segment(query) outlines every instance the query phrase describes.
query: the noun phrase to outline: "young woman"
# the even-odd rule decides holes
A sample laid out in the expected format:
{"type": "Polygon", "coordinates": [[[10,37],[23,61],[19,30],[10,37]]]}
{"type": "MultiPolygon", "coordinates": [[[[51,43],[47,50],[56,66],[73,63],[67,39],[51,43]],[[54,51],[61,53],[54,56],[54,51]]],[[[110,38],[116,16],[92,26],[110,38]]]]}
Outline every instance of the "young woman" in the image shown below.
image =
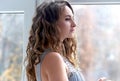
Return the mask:
{"type": "Polygon", "coordinates": [[[27,49],[27,64],[26,69],[27,77],[28,81],[84,81],[83,74],[82,76],[81,72],[78,67],[78,64],[76,52],[76,42],[74,38],[74,34],[76,26],[75,22],[74,21],[74,13],[72,8],[70,4],[66,1],[56,1],[52,2],[45,2],[41,4],[41,5],[37,7],[35,16],[33,19],[33,23],[30,32],[30,34],[27,49]]]}

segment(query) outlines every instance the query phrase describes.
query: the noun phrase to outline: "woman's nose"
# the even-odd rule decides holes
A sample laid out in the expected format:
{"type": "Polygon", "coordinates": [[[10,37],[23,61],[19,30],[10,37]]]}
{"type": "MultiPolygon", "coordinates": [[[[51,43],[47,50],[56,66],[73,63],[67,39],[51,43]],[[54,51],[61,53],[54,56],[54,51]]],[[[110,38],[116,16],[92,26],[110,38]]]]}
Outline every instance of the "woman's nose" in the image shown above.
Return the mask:
{"type": "Polygon", "coordinates": [[[76,27],[76,24],[74,20],[72,20],[72,27],[76,27]]]}

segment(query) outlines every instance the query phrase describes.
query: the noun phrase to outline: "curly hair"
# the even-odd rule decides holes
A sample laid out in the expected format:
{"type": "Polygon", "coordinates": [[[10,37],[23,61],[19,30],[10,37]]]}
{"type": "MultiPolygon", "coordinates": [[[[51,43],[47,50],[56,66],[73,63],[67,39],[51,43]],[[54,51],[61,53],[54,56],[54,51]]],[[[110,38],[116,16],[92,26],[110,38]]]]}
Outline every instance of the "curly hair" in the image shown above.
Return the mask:
{"type": "MultiPolygon", "coordinates": [[[[26,69],[27,77],[28,81],[36,81],[35,70],[34,65],[35,65],[40,62],[41,62],[40,56],[44,51],[45,49],[50,48],[52,50],[61,54],[61,52],[60,53],[59,48],[61,48],[60,36],[59,29],[56,24],[59,18],[60,18],[60,14],[63,12],[61,11],[66,7],[64,6],[68,6],[72,11],[73,13],[73,10],[70,4],[66,1],[55,1],[53,2],[44,2],[36,8],[36,13],[33,19],[33,22],[31,27],[30,34],[26,51],[27,55],[26,58],[27,64],[26,69]]],[[[76,42],[74,38],[66,38],[63,42],[65,53],[62,54],[64,56],[75,66],[77,65],[76,62],[77,64],[76,46],[76,42]]]]}

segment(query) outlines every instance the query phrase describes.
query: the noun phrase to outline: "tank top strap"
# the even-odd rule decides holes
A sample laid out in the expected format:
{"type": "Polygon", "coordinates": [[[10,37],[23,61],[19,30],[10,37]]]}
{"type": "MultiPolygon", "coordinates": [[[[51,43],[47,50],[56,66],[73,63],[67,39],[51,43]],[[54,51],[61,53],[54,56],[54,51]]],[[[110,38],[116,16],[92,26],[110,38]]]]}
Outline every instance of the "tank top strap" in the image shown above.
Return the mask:
{"type": "Polygon", "coordinates": [[[36,77],[37,81],[42,81],[41,78],[41,64],[44,58],[48,53],[48,52],[52,51],[49,49],[45,49],[45,52],[44,50],[43,55],[42,53],[40,57],[41,61],[41,62],[36,65],[36,77]]]}
{"type": "Polygon", "coordinates": [[[41,54],[40,58],[41,60],[41,64],[43,60],[48,53],[49,52],[52,50],[48,49],[44,49],[46,50],[42,53],[44,54],[41,54]]]}

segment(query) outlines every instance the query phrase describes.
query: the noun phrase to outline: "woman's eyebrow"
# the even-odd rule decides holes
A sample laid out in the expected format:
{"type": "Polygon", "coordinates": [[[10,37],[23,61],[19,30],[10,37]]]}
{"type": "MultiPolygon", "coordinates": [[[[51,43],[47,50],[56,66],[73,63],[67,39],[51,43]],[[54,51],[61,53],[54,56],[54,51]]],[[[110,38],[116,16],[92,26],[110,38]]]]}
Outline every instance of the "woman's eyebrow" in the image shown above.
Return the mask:
{"type": "Polygon", "coordinates": [[[69,17],[73,18],[74,16],[69,15],[65,15],[65,17],[69,17]]]}

